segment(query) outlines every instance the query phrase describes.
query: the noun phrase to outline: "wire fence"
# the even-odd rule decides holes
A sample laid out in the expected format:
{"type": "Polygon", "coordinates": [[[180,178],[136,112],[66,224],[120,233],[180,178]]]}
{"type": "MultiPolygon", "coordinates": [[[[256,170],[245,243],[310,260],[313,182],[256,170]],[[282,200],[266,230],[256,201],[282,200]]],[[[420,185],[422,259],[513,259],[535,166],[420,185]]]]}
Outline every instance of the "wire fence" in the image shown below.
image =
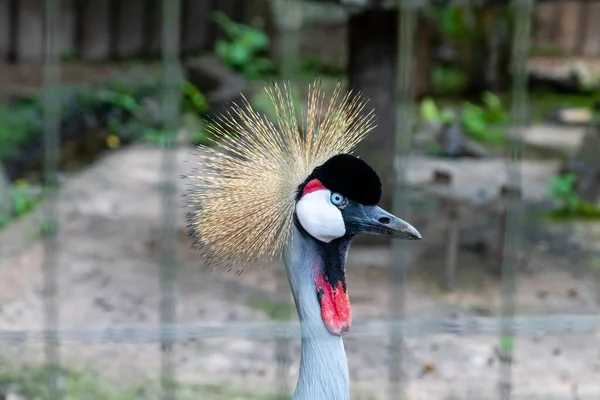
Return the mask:
{"type": "MultiPolygon", "coordinates": [[[[61,31],[55,45],[62,58],[77,58],[89,61],[105,61],[117,59],[144,58],[153,58],[160,54],[162,31],[162,3],[154,0],[135,0],[125,3],[110,0],[84,1],[77,0],[59,3],[61,31]]],[[[0,60],[12,62],[43,62],[44,46],[44,2],[39,1],[3,0],[0,4],[0,60]]],[[[223,36],[217,25],[212,21],[211,14],[216,10],[224,12],[237,21],[244,21],[246,3],[238,0],[222,0],[218,2],[207,0],[194,1],[184,0],[181,6],[180,22],[181,50],[183,54],[193,54],[213,47],[215,42],[223,36]]]]}
{"type": "MultiPolygon", "coordinates": [[[[164,67],[162,109],[167,137],[162,153],[161,167],[162,183],[161,189],[162,213],[160,289],[160,317],[158,325],[142,324],[108,327],[62,328],[59,323],[61,312],[58,281],[61,267],[58,257],[60,249],[56,239],[60,229],[57,213],[57,195],[59,175],[59,121],[58,96],[60,64],[57,50],[60,6],[60,0],[46,0],[45,25],[44,103],[45,192],[43,230],[44,236],[44,327],[40,329],[0,330],[0,342],[3,346],[32,343],[43,343],[45,347],[45,363],[47,367],[47,399],[61,399],[61,347],[69,344],[138,343],[156,344],[161,351],[160,378],[163,399],[176,399],[178,374],[175,348],[177,344],[218,339],[273,340],[278,367],[275,384],[279,398],[287,398],[293,385],[289,372],[293,340],[300,338],[299,324],[289,321],[236,322],[197,324],[180,324],[176,314],[178,299],[176,284],[180,268],[177,256],[178,215],[180,211],[177,176],[177,159],[178,104],[181,70],[179,59],[181,0],[162,0],[162,59],[164,67]]],[[[571,334],[600,334],[600,317],[591,315],[516,316],[515,294],[517,279],[517,256],[521,238],[519,198],[510,198],[505,218],[504,257],[501,278],[501,317],[414,318],[406,316],[406,267],[410,248],[400,242],[393,245],[393,267],[389,269],[389,320],[356,321],[352,329],[352,337],[377,339],[385,337],[389,339],[388,399],[409,398],[405,391],[409,381],[403,370],[403,361],[406,357],[404,342],[407,337],[444,334],[472,337],[479,335],[497,337],[500,351],[499,399],[511,399],[513,377],[514,341],[515,336],[541,336],[571,334]]],[[[409,215],[408,186],[404,181],[405,170],[411,156],[413,101],[412,62],[415,49],[415,35],[418,12],[414,1],[404,2],[398,0],[399,18],[398,31],[399,121],[396,169],[399,178],[395,193],[394,212],[398,215],[409,215]]],[[[518,138],[525,123],[527,104],[527,76],[525,67],[529,50],[533,0],[514,1],[515,20],[512,49],[512,71],[513,83],[511,94],[512,137],[518,138]]],[[[279,7],[289,7],[284,71],[285,78],[293,78],[298,43],[294,38],[301,26],[301,13],[295,2],[280,0],[279,7]]],[[[520,141],[514,139],[509,148],[509,160],[506,171],[510,187],[519,189],[522,183],[519,166],[523,149],[520,141]]],[[[285,275],[280,271],[278,291],[284,293],[288,290],[285,275]]],[[[278,301],[288,303],[288,298],[283,296],[278,301]]]]}
{"type": "MultiPolygon", "coordinates": [[[[127,326],[116,328],[91,328],[69,329],[34,331],[6,330],[0,331],[0,340],[7,343],[14,342],[42,341],[48,338],[59,338],[61,342],[96,343],[119,343],[123,342],[152,343],[167,341],[182,342],[200,340],[234,338],[244,338],[258,340],[270,340],[282,337],[289,338],[300,338],[299,324],[295,322],[274,322],[257,322],[197,325],[185,324],[165,325],[155,328],[144,326],[127,326]]],[[[448,318],[407,318],[396,321],[358,321],[352,328],[352,336],[375,338],[391,334],[411,336],[439,334],[447,334],[463,336],[473,336],[477,335],[496,336],[503,329],[508,329],[514,334],[526,336],[537,336],[567,334],[591,334],[600,332],[600,317],[590,316],[557,315],[541,317],[515,317],[508,323],[497,318],[487,317],[468,317],[456,319],[448,318]]]]}

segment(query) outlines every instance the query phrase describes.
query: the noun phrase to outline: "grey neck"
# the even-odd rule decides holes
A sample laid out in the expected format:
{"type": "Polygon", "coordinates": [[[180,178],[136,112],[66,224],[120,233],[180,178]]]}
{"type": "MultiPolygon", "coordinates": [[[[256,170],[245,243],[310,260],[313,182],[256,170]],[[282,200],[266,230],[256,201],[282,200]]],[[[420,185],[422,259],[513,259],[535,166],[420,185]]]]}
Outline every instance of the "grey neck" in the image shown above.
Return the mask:
{"type": "MultiPolygon", "coordinates": [[[[302,338],[301,343],[301,357],[299,377],[293,400],[349,400],[349,377],[347,361],[342,338],[329,333],[322,320],[320,307],[317,297],[314,274],[329,261],[322,251],[322,244],[294,226],[291,240],[284,252],[284,260],[290,285],[295,302],[300,322],[302,338]]],[[[345,256],[347,245],[343,251],[344,256],[342,261],[345,265],[345,256]]]]}

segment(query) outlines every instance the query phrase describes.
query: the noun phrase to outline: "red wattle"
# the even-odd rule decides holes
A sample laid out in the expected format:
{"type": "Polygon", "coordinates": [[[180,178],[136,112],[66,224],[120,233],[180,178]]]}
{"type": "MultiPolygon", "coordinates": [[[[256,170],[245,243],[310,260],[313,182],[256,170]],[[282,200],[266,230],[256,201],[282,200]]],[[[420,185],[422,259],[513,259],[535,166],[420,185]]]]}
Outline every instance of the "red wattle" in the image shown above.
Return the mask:
{"type": "Polygon", "coordinates": [[[307,183],[304,188],[302,194],[303,196],[310,193],[320,190],[326,190],[326,189],[321,182],[317,179],[313,179],[307,183]]]}
{"type": "Polygon", "coordinates": [[[331,285],[325,277],[319,274],[316,283],[317,295],[320,303],[322,320],[330,333],[334,335],[342,336],[348,332],[351,326],[351,308],[347,290],[344,290],[342,282],[338,282],[335,288],[331,285]]]}

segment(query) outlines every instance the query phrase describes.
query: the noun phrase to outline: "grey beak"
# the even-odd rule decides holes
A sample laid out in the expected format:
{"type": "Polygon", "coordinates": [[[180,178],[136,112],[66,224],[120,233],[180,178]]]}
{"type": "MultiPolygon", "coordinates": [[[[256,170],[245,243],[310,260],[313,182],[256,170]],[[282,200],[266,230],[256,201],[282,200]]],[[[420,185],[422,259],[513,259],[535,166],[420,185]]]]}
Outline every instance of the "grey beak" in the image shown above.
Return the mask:
{"type": "Polygon", "coordinates": [[[391,230],[391,236],[395,238],[410,240],[421,240],[422,236],[416,228],[415,228],[407,222],[391,214],[379,207],[375,207],[375,211],[378,215],[377,221],[381,226],[391,230]]]}
{"type": "Polygon", "coordinates": [[[389,213],[383,209],[377,206],[364,206],[353,202],[344,212],[344,216],[347,233],[355,235],[358,234],[365,234],[385,236],[408,240],[421,240],[422,236],[414,227],[407,222],[389,213]]]}

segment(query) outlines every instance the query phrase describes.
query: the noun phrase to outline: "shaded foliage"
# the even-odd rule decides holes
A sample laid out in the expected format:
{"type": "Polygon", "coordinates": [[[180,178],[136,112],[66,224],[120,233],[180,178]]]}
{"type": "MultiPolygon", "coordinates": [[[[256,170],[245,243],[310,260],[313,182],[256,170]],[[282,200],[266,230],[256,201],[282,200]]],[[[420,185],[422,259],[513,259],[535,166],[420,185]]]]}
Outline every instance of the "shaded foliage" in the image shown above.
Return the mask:
{"type": "Polygon", "coordinates": [[[461,127],[467,135],[478,142],[492,144],[502,144],[506,142],[506,136],[501,128],[502,125],[508,123],[509,119],[509,115],[498,96],[490,92],[485,92],[482,97],[481,106],[467,101],[462,103],[456,112],[450,108],[440,108],[432,98],[426,98],[421,102],[420,109],[421,118],[426,121],[433,122],[439,124],[447,124],[452,122],[456,117],[460,122],[461,127]]]}
{"type": "Polygon", "coordinates": [[[575,187],[577,179],[576,175],[568,173],[561,176],[553,177],[550,181],[548,191],[551,197],[558,201],[560,207],[551,216],[566,218],[583,218],[592,219],[600,218],[600,206],[583,200],[575,190],[575,187]]]}

